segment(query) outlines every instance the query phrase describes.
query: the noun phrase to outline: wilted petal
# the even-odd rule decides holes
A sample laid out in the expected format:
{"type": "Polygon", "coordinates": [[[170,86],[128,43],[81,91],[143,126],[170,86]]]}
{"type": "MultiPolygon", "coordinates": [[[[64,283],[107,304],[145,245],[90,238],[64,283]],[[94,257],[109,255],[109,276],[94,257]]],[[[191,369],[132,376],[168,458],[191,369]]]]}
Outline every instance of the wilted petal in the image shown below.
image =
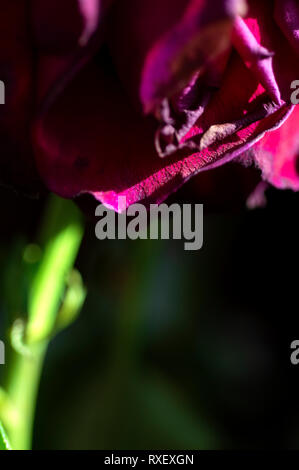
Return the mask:
{"type": "Polygon", "coordinates": [[[211,8],[211,2],[207,0],[145,0],[127,0],[116,5],[113,17],[110,42],[113,55],[120,75],[130,93],[136,99],[136,91],[140,91],[139,97],[146,112],[153,111],[163,98],[170,96],[184,87],[197,69],[201,69],[203,74],[230,46],[230,37],[233,21],[237,14],[245,11],[243,0],[215,0],[211,8]]]}
{"type": "MultiPolygon", "coordinates": [[[[278,109],[259,122],[250,123],[233,136],[213,144],[201,152],[179,152],[168,159],[158,159],[154,147],[154,137],[156,124],[153,118],[140,119],[139,115],[130,104],[112,70],[109,71],[109,66],[106,62],[104,68],[90,64],[69,86],[37,124],[35,131],[39,170],[50,189],[65,197],[72,197],[85,193],[90,193],[110,207],[117,209],[117,199],[119,195],[127,196],[127,205],[140,201],[163,201],[168,195],[201,170],[221,164],[221,159],[230,160],[237,156],[264,135],[266,130],[285,118],[288,112],[287,108],[278,109]]],[[[236,56],[234,69],[227,76],[227,81],[217,100],[213,102],[205,125],[209,128],[209,122],[215,122],[215,114],[222,100],[223,104],[229,90],[233,90],[235,86],[235,74],[246,73],[246,69],[236,56]]],[[[239,114],[236,106],[228,109],[220,118],[232,119],[239,114]]],[[[246,102],[248,90],[239,88],[239,97],[246,102]]],[[[252,85],[255,90],[256,83],[253,78],[252,85]]]]}
{"type": "Polygon", "coordinates": [[[281,100],[279,88],[273,70],[273,57],[276,53],[268,51],[268,50],[260,45],[253,33],[246,24],[244,20],[238,17],[235,22],[233,32],[233,45],[240,55],[246,65],[256,76],[258,80],[276,104],[281,104],[281,100]]]}
{"type": "MultiPolygon", "coordinates": [[[[201,24],[205,31],[208,16],[192,16],[189,11],[208,4],[204,1],[179,0],[172,2],[126,0],[115,4],[109,40],[114,62],[121,80],[117,77],[107,54],[99,53],[91,63],[80,72],[81,61],[68,61],[67,74],[62,73],[65,63],[57,56],[45,59],[43,71],[44,81],[51,80],[51,59],[54,64],[53,70],[60,70],[59,76],[43,101],[34,134],[36,143],[38,167],[48,187],[62,196],[71,197],[86,193],[92,194],[107,205],[116,209],[118,196],[126,196],[128,205],[139,201],[150,202],[161,202],[172,192],[199,172],[217,167],[238,157],[258,142],[271,130],[276,129],[284,123],[291,113],[290,96],[290,83],[297,78],[298,67],[288,40],[274,21],[274,4],[269,0],[262,2],[251,0],[244,25],[234,38],[234,49],[219,54],[219,61],[208,60],[209,55],[199,55],[197,64],[192,55],[185,75],[187,61],[185,42],[180,41],[176,50],[182,66],[165,75],[161,66],[161,81],[152,75],[152,91],[144,104],[154,103],[153,116],[143,118],[138,93],[142,85],[147,62],[154,50],[165,53],[163,38],[169,38],[174,30],[179,31],[186,20],[189,25],[201,24]],[[160,146],[160,156],[169,155],[163,160],[156,157],[160,146]],[[190,80],[185,84],[187,75],[190,80]]],[[[84,51],[84,59],[94,54],[91,40],[84,51]]],[[[224,0],[216,5],[229,5],[224,0]]],[[[160,67],[151,69],[158,73],[160,67]]]]}
{"type": "Polygon", "coordinates": [[[266,135],[263,140],[252,149],[251,153],[262,172],[264,179],[280,189],[288,189],[299,190],[299,107],[297,105],[286,123],[278,129],[266,135]]]}
{"type": "Polygon", "coordinates": [[[245,19],[246,24],[259,44],[274,54],[272,60],[272,66],[267,74],[267,69],[268,65],[264,66],[265,74],[265,79],[260,78],[261,82],[265,89],[270,94],[271,88],[275,94],[278,86],[280,96],[282,101],[289,103],[291,94],[290,89],[292,81],[298,79],[299,69],[299,63],[289,42],[277,24],[274,18],[275,9],[273,0],[250,0],[248,14],[245,19]],[[267,84],[264,80],[268,80],[269,86],[267,84]]]}
{"type": "Polygon", "coordinates": [[[231,46],[231,29],[236,16],[244,4],[237,0],[231,1],[215,0],[212,8],[210,2],[201,0],[192,0],[189,4],[180,21],[156,42],[146,56],[141,78],[140,95],[145,111],[152,111],[164,97],[169,97],[176,91],[180,90],[190,79],[193,73],[199,69],[203,75],[231,46]]]}

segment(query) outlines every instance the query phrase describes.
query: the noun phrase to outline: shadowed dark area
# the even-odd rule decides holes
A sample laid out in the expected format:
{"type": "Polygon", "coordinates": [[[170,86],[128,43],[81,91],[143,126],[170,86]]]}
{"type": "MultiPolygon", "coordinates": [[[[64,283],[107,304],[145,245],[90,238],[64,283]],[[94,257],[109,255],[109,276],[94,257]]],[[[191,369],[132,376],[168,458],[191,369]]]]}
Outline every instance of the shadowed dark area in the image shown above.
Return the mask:
{"type": "MultiPolygon", "coordinates": [[[[89,222],[77,264],[88,290],[87,300],[79,319],[69,328],[54,339],[48,352],[39,395],[34,442],[34,449],[133,449],[298,448],[299,438],[297,397],[299,382],[299,368],[290,363],[290,343],[298,338],[299,324],[297,311],[298,281],[294,268],[298,263],[298,195],[287,191],[281,192],[272,189],[267,192],[268,208],[251,211],[236,209],[221,213],[209,212],[209,203],[205,207],[204,230],[204,248],[198,252],[184,252],[183,241],[97,241],[94,234],[94,222],[89,222]]],[[[20,198],[2,189],[1,206],[2,220],[0,254],[2,279],[0,300],[1,318],[5,316],[4,301],[13,259],[17,255],[19,239],[34,240],[43,202],[20,198]]],[[[185,194],[185,200],[195,200],[193,185],[185,194]]],[[[13,291],[18,292],[22,286],[14,279],[13,291]]],[[[234,193],[228,187],[227,194],[234,193]]]]}

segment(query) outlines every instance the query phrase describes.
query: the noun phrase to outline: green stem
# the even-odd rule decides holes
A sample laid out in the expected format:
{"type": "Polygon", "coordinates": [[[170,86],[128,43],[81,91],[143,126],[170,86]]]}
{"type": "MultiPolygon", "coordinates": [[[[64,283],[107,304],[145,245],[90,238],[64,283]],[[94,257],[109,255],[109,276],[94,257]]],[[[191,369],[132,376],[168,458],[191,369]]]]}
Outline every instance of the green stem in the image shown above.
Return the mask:
{"type": "MultiPolygon", "coordinates": [[[[28,318],[26,327],[22,333],[12,331],[12,341],[14,348],[10,361],[8,379],[5,389],[10,402],[15,409],[14,418],[5,423],[8,435],[13,449],[22,450],[27,450],[31,448],[32,434],[38,389],[45,356],[49,342],[54,333],[57,321],[57,317],[66,286],[66,279],[74,264],[81,242],[83,234],[83,225],[79,212],[74,204],[53,196],[47,208],[41,234],[41,244],[43,251],[43,256],[32,282],[28,302],[28,318]],[[17,336],[15,342],[13,336],[17,336]]],[[[15,329],[19,328],[20,323],[15,329]]]]}
{"type": "Polygon", "coordinates": [[[46,341],[44,344],[35,346],[32,350],[32,357],[28,357],[17,354],[12,363],[12,374],[7,388],[10,399],[14,405],[16,410],[16,416],[14,421],[8,424],[7,430],[13,450],[29,450],[31,447],[32,434],[37,395],[45,354],[48,344],[46,341]]]}

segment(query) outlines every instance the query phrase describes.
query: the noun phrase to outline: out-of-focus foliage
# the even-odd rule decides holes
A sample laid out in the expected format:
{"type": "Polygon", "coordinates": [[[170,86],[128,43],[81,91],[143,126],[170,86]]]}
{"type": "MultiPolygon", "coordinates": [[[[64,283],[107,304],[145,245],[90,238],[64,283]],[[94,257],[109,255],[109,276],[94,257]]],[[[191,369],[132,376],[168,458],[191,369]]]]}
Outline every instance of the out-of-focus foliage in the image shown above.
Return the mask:
{"type": "Polygon", "coordinates": [[[0,423],[0,450],[11,450],[11,447],[9,442],[5,431],[1,422],[0,423]]]}
{"type": "MultiPolygon", "coordinates": [[[[182,241],[96,241],[94,234],[94,222],[89,223],[76,266],[87,289],[87,298],[80,316],[72,326],[60,333],[50,344],[40,389],[35,426],[34,449],[139,449],[170,448],[174,449],[255,448],[298,448],[299,412],[297,408],[298,371],[290,362],[290,342],[296,338],[299,326],[297,303],[297,280],[289,266],[299,262],[297,211],[298,195],[286,192],[278,193],[270,191],[268,209],[251,212],[243,211],[232,214],[205,215],[204,248],[197,253],[184,253],[182,241]]],[[[10,236],[1,242],[2,277],[8,279],[8,260],[17,255],[22,237],[30,235],[39,218],[35,202],[23,203],[34,223],[28,226],[20,224],[10,231],[5,227],[10,236]]],[[[1,284],[0,310],[7,316],[3,301],[7,282],[1,284]]],[[[21,292],[26,279],[17,284],[21,292]]],[[[13,278],[17,280],[18,268],[16,264],[13,278]]]]}

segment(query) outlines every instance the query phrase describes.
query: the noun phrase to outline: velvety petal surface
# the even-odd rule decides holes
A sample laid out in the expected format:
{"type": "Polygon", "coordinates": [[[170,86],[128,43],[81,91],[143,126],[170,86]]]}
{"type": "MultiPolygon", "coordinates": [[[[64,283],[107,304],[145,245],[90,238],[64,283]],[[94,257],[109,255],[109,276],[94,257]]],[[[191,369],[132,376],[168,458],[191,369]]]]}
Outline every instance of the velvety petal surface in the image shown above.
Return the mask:
{"type": "MultiPolygon", "coordinates": [[[[101,52],[82,70],[76,69],[69,81],[57,84],[44,101],[34,132],[38,168],[48,188],[68,198],[89,192],[108,206],[117,210],[118,195],[127,196],[127,206],[138,201],[161,202],[173,191],[201,171],[219,166],[238,157],[267,135],[284,124],[294,108],[290,105],[290,85],[299,72],[293,49],[288,37],[275,20],[275,4],[269,0],[262,2],[251,0],[246,18],[236,17],[230,34],[231,46],[227,55],[221,48],[222,68],[215,68],[214,60],[198,55],[199,65],[191,58],[190,62],[195,73],[188,85],[185,80],[186,49],[180,40],[177,48],[170,46],[170,58],[183,53],[174,74],[170,64],[156,81],[153,77],[154,86],[146,99],[141,98],[145,70],[154,71],[155,67],[147,69],[149,57],[163,57],[173,31],[184,30],[183,24],[194,21],[199,27],[199,37],[208,23],[202,18],[214,18],[214,12],[202,16],[206,2],[177,0],[171,4],[163,1],[166,10],[159,13],[160,2],[136,2],[132,0],[115,4],[112,14],[109,51],[112,51],[114,66],[110,63],[109,53],[101,52]],[[144,117],[140,111],[140,104],[155,103],[152,116],[144,117]],[[176,76],[182,89],[175,92],[172,84],[176,76]],[[169,140],[159,154],[161,136],[169,140]],[[166,82],[173,96],[164,96],[166,82]],[[208,90],[207,99],[198,98],[203,90],[208,90]],[[193,14],[200,11],[195,22],[193,14]],[[148,22],[153,28],[146,28],[148,22]]],[[[49,76],[47,62],[44,68],[44,77],[49,76]]],[[[194,43],[187,34],[186,44],[194,43]]],[[[222,1],[221,8],[229,3],[222,1]]],[[[193,34],[198,37],[194,25],[193,34]]]]}
{"type": "MultiPolygon", "coordinates": [[[[220,142],[215,142],[201,152],[193,154],[183,150],[166,159],[158,159],[154,145],[156,121],[150,117],[143,119],[130,103],[115,75],[106,62],[105,67],[91,64],[79,74],[36,126],[35,132],[39,170],[49,188],[65,197],[71,197],[88,192],[107,205],[117,209],[117,196],[126,195],[128,205],[140,201],[162,201],[170,193],[203,168],[221,164],[221,158],[232,159],[244,151],[244,146],[249,145],[259,139],[267,129],[273,127],[289,113],[287,107],[278,110],[268,116],[261,122],[250,124],[235,135],[220,142]]],[[[227,86],[222,88],[219,98],[221,102],[221,93],[226,97],[226,88],[234,87],[235,75],[227,74],[227,86]]],[[[211,121],[219,105],[220,101],[216,100],[210,111],[211,121]]],[[[236,56],[236,74],[245,68],[236,56]]],[[[245,103],[247,97],[244,88],[240,88],[240,94],[245,103]]],[[[237,110],[230,110],[232,116],[237,110]]]]}
{"type": "Polygon", "coordinates": [[[146,112],[153,111],[162,99],[170,96],[176,91],[180,90],[191,78],[194,72],[199,70],[203,75],[210,66],[218,67],[217,62],[222,62],[221,57],[230,47],[230,36],[234,20],[237,15],[245,12],[245,2],[241,0],[214,0],[212,4],[209,0],[145,0],[127,0],[118,2],[115,6],[110,26],[110,49],[120,76],[131,98],[136,102],[138,98],[146,112]]]}
{"type": "Polygon", "coordinates": [[[284,125],[279,129],[266,135],[264,139],[260,142],[252,149],[251,154],[255,160],[258,166],[262,171],[263,178],[278,188],[283,189],[291,189],[297,191],[299,190],[299,107],[295,106],[292,114],[284,125]]]}

